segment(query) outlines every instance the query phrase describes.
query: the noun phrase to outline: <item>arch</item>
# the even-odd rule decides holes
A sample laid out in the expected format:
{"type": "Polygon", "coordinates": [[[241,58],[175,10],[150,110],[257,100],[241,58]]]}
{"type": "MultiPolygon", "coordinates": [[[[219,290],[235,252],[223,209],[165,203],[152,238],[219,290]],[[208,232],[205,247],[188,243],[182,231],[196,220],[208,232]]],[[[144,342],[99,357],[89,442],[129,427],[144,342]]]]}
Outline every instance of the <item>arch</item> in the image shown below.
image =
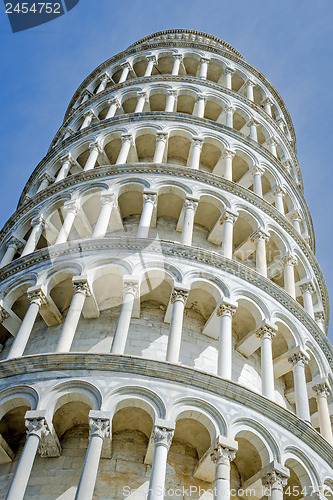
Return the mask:
{"type": "Polygon", "coordinates": [[[164,419],[166,415],[166,407],[164,402],[160,396],[155,392],[142,386],[133,386],[130,385],[122,387],[116,389],[106,396],[103,405],[103,409],[111,411],[113,415],[120,409],[129,406],[137,407],[146,411],[152,418],[153,422],[158,418],[164,419]]]}

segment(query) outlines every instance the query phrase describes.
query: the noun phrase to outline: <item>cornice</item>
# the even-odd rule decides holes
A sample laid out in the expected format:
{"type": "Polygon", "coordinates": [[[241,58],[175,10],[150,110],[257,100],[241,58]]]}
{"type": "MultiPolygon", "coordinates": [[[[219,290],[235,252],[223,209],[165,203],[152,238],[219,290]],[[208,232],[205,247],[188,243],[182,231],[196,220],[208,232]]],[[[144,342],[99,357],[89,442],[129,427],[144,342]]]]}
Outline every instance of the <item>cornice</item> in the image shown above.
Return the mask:
{"type": "Polygon", "coordinates": [[[144,113],[132,113],[118,116],[96,123],[77,132],[70,137],[56,145],[41,161],[37,166],[26,183],[18,204],[19,207],[25,195],[33,181],[39,176],[45,165],[61,151],[69,148],[78,140],[94,133],[107,130],[108,127],[120,125],[128,123],[133,123],[150,120],[150,122],[161,120],[174,123],[184,123],[193,127],[193,125],[204,126],[208,130],[212,130],[218,133],[222,133],[226,136],[237,140],[246,145],[266,159],[278,172],[284,180],[286,184],[294,187],[294,192],[304,212],[311,239],[311,243],[314,247],[314,234],[312,220],[303,194],[291,176],[287,175],[277,158],[265,148],[249,137],[245,137],[242,133],[225,125],[208,120],[190,116],[186,114],[167,112],[146,112],[144,113]]]}
{"type": "Polygon", "coordinates": [[[11,228],[18,222],[23,215],[32,210],[41,202],[69,187],[76,186],[79,182],[98,180],[118,175],[131,174],[148,174],[169,175],[174,178],[189,178],[231,193],[249,202],[254,206],[260,209],[268,215],[280,225],[294,240],[310,263],[318,282],[321,292],[322,300],[325,313],[326,323],[328,326],[328,294],[323,274],[314,253],[305,242],[293,225],[276,209],[265,200],[246,188],[220,177],[201,171],[188,169],[187,167],[175,166],[168,164],[149,164],[136,163],[120,165],[106,166],[75,174],[58,183],[50,185],[48,188],[35,195],[34,198],[20,206],[18,209],[5,224],[0,233],[0,242],[3,242],[11,228]]]}
{"type": "Polygon", "coordinates": [[[148,253],[162,253],[166,258],[174,257],[181,259],[188,260],[192,263],[197,262],[222,270],[245,281],[249,281],[260,290],[264,291],[298,319],[317,342],[330,365],[333,366],[333,349],[330,343],[317,324],[298,302],[294,299],[282,288],[256,271],[241,263],[224,257],[216,252],[195,247],[188,247],[175,242],[160,240],[156,243],[154,239],[140,239],[126,236],[117,238],[89,239],[52,246],[52,253],[48,247],[38,250],[24,257],[19,258],[0,269],[0,283],[5,280],[44,262],[59,258],[67,258],[74,259],[76,254],[82,258],[85,254],[89,255],[93,252],[107,252],[110,256],[110,251],[114,250],[132,254],[139,251],[144,250],[148,253]]]}
{"type": "MultiPolygon", "coordinates": [[[[0,362],[1,370],[0,377],[4,380],[24,375],[42,373],[45,380],[47,372],[63,380],[70,377],[85,378],[92,373],[93,377],[97,373],[101,376],[110,377],[114,374],[129,375],[142,379],[151,379],[170,382],[174,385],[190,387],[232,402],[249,409],[272,421],[278,426],[286,429],[308,446],[330,465],[332,458],[332,447],[311,425],[300,419],[296,415],[261,395],[234,382],[225,380],[217,376],[195,369],[172,363],[130,356],[120,356],[111,354],[77,353],[69,353],[28,355],[23,357],[0,362]]],[[[14,388],[12,380],[8,380],[8,386],[14,388]]]]}
{"type": "Polygon", "coordinates": [[[231,96],[259,114],[273,127],[275,132],[279,137],[290,154],[295,164],[298,176],[302,184],[302,176],[297,157],[293,148],[286,136],[273,118],[269,116],[266,110],[237,92],[228,89],[208,80],[201,80],[197,78],[185,76],[161,75],[151,75],[153,76],[137,78],[134,80],[129,80],[111,87],[98,94],[92,95],[89,99],[74,110],[63,123],[57,132],[52,142],[48,151],[50,151],[58,139],[62,132],[81,111],[118,90],[134,86],[139,84],[143,84],[159,82],[166,82],[185,83],[203,86],[215,90],[223,95],[231,96]]]}
{"type": "Polygon", "coordinates": [[[284,116],[296,149],[296,141],[294,127],[288,110],[283,100],[275,88],[262,73],[244,59],[236,55],[231,52],[214,47],[210,47],[204,44],[196,42],[190,42],[180,41],[164,41],[147,43],[147,47],[142,45],[138,47],[131,47],[119,53],[102,63],[88,75],[75,92],[66,111],[64,119],[66,119],[69,114],[72,107],[81,93],[89,84],[93,79],[108,68],[112,64],[124,58],[150,49],[162,47],[182,47],[206,50],[217,54],[235,62],[254,74],[266,87],[276,100],[284,116]]]}

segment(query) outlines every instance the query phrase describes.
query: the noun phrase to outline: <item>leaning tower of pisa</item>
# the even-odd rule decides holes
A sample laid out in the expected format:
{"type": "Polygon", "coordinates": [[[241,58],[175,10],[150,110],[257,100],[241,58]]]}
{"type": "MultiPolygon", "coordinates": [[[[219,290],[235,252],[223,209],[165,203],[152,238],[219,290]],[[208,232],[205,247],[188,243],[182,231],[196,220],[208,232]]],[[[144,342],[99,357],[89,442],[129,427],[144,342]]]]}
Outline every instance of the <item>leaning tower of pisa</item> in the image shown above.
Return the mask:
{"type": "Polygon", "coordinates": [[[293,126],[284,102],[270,82],[229,44],[214,36],[191,30],[167,30],[143,38],[96,68],[77,89],[47,154],[35,168],[24,189],[17,208],[0,233],[0,478],[0,497],[7,500],[36,499],[48,500],[195,499],[322,499],[333,495],[332,380],[332,348],[327,339],[328,299],[324,279],[316,258],[313,226],[304,195],[293,126]]]}

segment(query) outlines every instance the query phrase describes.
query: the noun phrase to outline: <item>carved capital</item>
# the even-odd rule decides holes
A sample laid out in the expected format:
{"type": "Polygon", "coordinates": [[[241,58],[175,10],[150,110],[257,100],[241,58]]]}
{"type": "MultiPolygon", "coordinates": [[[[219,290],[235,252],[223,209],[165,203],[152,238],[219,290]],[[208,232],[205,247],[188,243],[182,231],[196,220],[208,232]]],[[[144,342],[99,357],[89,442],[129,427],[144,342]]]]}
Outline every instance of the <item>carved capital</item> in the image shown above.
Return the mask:
{"type": "Polygon", "coordinates": [[[277,138],[275,137],[271,137],[271,138],[267,140],[267,144],[270,145],[277,146],[279,142],[277,138]]]}
{"type": "Polygon", "coordinates": [[[228,448],[221,445],[218,445],[214,451],[210,456],[212,461],[217,465],[225,465],[230,466],[231,461],[235,460],[236,455],[236,451],[233,449],[228,448]]]}
{"type": "Polygon", "coordinates": [[[59,157],[59,161],[63,164],[66,162],[69,162],[70,164],[74,164],[74,161],[71,153],[69,152],[67,152],[59,157]]]}
{"type": "Polygon", "coordinates": [[[236,70],[229,66],[226,66],[225,70],[224,68],[224,73],[227,75],[228,74],[232,75],[235,71],[236,70]]]}
{"type": "Polygon", "coordinates": [[[110,77],[108,73],[105,73],[99,77],[99,79],[100,83],[105,82],[111,81],[110,77]]]}
{"type": "Polygon", "coordinates": [[[46,224],[46,222],[42,215],[34,217],[31,221],[31,226],[34,227],[38,225],[40,225],[44,228],[46,224]]]}
{"type": "Polygon", "coordinates": [[[118,98],[116,97],[114,97],[108,100],[108,103],[111,107],[111,105],[115,105],[118,109],[120,106],[120,102],[118,98]]]}
{"type": "Polygon", "coordinates": [[[89,149],[90,151],[95,150],[97,150],[99,154],[103,153],[103,149],[99,142],[97,141],[95,141],[89,144],[89,149]]]}
{"type": "Polygon", "coordinates": [[[183,59],[183,54],[174,54],[173,57],[174,60],[178,60],[182,61],[183,59]]]}
{"type": "Polygon", "coordinates": [[[48,303],[47,297],[46,296],[43,290],[40,288],[33,287],[33,288],[27,290],[27,296],[31,304],[33,302],[38,304],[38,306],[45,305],[48,303]]]}
{"type": "Polygon", "coordinates": [[[131,66],[130,62],[126,61],[121,64],[121,68],[123,69],[127,68],[129,71],[133,71],[132,64],[131,66]]]}
{"type": "Polygon", "coordinates": [[[82,277],[74,277],[72,280],[74,291],[74,293],[84,293],[87,298],[91,295],[91,292],[87,279],[82,277]]]}
{"type": "Polygon", "coordinates": [[[89,436],[90,438],[96,436],[100,437],[103,440],[108,437],[110,436],[110,423],[109,419],[103,418],[89,417],[89,436]]]}
{"type": "Polygon", "coordinates": [[[117,206],[117,201],[115,196],[114,193],[109,194],[103,193],[100,198],[102,206],[106,205],[117,206]]]}
{"type": "Polygon", "coordinates": [[[279,489],[277,490],[283,491],[283,487],[286,486],[286,485],[288,481],[288,477],[275,470],[273,470],[261,477],[263,487],[266,488],[279,489]]]}
{"type": "Polygon", "coordinates": [[[229,222],[233,224],[235,223],[238,217],[238,215],[237,213],[230,210],[225,210],[219,221],[222,226],[225,222],[229,222]]]}
{"type": "Polygon", "coordinates": [[[155,65],[157,61],[157,59],[155,55],[148,55],[147,57],[147,61],[149,62],[153,62],[155,65]]]}
{"type": "Polygon", "coordinates": [[[265,106],[265,105],[269,105],[271,106],[273,105],[273,101],[269,98],[268,97],[264,99],[261,104],[265,106]]]}
{"type": "Polygon", "coordinates": [[[246,125],[249,127],[253,126],[258,127],[260,124],[256,119],[252,117],[247,123],[246,125]]]}
{"type": "Polygon", "coordinates": [[[325,397],[327,398],[330,394],[330,389],[327,383],[326,382],[322,382],[317,384],[312,387],[313,391],[315,392],[317,397],[325,397]]]}
{"type": "Polygon", "coordinates": [[[178,93],[178,91],[174,89],[167,89],[167,93],[168,95],[173,97],[177,97],[178,93]]]}
{"type": "Polygon", "coordinates": [[[222,157],[226,159],[233,159],[235,156],[236,152],[233,151],[229,149],[224,149],[223,154],[222,152],[222,157]]]}
{"type": "Polygon", "coordinates": [[[324,322],[325,320],[325,316],[323,311],[317,311],[314,313],[315,321],[317,321],[324,322]]]}
{"type": "Polygon", "coordinates": [[[49,433],[49,431],[46,424],[45,418],[41,417],[43,418],[26,418],[25,421],[25,425],[27,429],[27,435],[34,435],[41,439],[44,435],[49,433]]]}
{"type": "Polygon", "coordinates": [[[195,211],[196,210],[198,205],[198,201],[197,200],[189,199],[191,198],[186,198],[184,202],[184,206],[185,210],[188,208],[189,208],[195,211]]]}
{"type": "Polygon", "coordinates": [[[260,339],[264,338],[268,338],[272,340],[276,334],[276,330],[273,326],[265,324],[264,323],[255,333],[256,337],[260,339]]]}
{"type": "Polygon", "coordinates": [[[7,248],[12,247],[16,250],[20,249],[23,245],[21,241],[17,238],[15,236],[11,236],[7,243],[7,248]]]}
{"type": "Polygon", "coordinates": [[[133,138],[131,134],[122,134],[121,137],[122,143],[129,142],[131,146],[133,143],[133,138]]]}
{"type": "Polygon", "coordinates": [[[133,298],[138,298],[140,293],[140,291],[139,282],[134,280],[133,281],[129,280],[125,280],[123,286],[123,291],[124,295],[128,293],[130,293],[135,297],[133,298]]]}
{"type": "Polygon", "coordinates": [[[251,170],[252,175],[258,175],[262,176],[265,172],[265,169],[259,165],[255,165],[251,170]]]}
{"type": "Polygon", "coordinates": [[[64,203],[63,209],[66,215],[69,213],[78,214],[80,210],[80,205],[78,201],[79,200],[71,200],[64,203]]]}
{"type": "Polygon", "coordinates": [[[174,304],[175,301],[181,301],[185,304],[189,294],[189,291],[185,289],[181,288],[177,288],[175,287],[171,295],[171,304],[174,304]]]}
{"type": "Polygon", "coordinates": [[[1,306],[0,307],[0,324],[2,324],[5,320],[9,318],[10,314],[1,306]]]}
{"type": "Polygon", "coordinates": [[[201,93],[200,92],[197,96],[197,101],[202,100],[206,101],[207,97],[205,94],[201,93]]]}
{"type": "Polygon", "coordinates": [[[296,256],[294,254],[290,253],[289,253],[282,259],[282,263],[286,266],[286,265],[290,265],[294,266],[297,265],[298,260],[296,256]]]}
{"type": "Polygon", "coordinates": [[[147,193],[143,193],[143,202],[146,203],[151,203],[155,204],[157,199],[157,193],[153,193],[145,192],[147,193]]]}
{"type": "Polygon", "coordinates": [[[201,150],[203,145],[204,139],[198,136],[193,136],[192,141],[192,148],[197,147],[201,150]]]}
{"type": "Polygon", "coordinates": [[[137,93],[137,97],[140,98],[144,98],[146,102],[148,100],[148,96],[147,91],[138,91],[137,93]]]}
{"type": "Polygon", "coordinates": [[[306,356],[303,352],[300,351],[300,352],[294,354],[288,358],[288,360],[293,366],[296,365],[296,364],[306,366],[304,365],[308,364],[308,360],[306,356]]]}
{"type": "Polygon", "coordinates": [[[219,317],[227,315],[231,317],[233,316],[236,311],[237,307],[237,305],[232,305],[234,304],[224,301],[223,301],[218,308],[216,313],[217,315],[217,317],[219,317]]]}
{"type": "Polygon", "coordinates": [[[311,282],[307,282],[300,285],[300,289],[302,294],[307,293],[313,294],[314,292],[314,288],[311,282]]]}
{"type": "Polygon", "coordinates": [[[256,85],[256,84],[253,80],[249,79],[245,82],[244,87],[245,85],[245,89],[246,88],[250,86],[255,87],[256,85]]]}
{"type": "Polygon", "coordinates": [[[200,61],[202,62],[200,63],[208,63],[210,62],[210,58],[206,57],[201,57],[200,61]]]}
{"type": "Polygon", "coordinates": [[[158,131],[157,133],[156,140],[157,142],[161,141],[166,142],[168,139],[168,133],[163,131],[158,131]]]}
{"type": "Polygon", "coordinates": [[[255,242],[259,240],[264,240],[262,241],[268,242],[270,238],[270,235],[262,228],[258,228],[258,230],[254,232],[251,236],[251,240],[255,242]]]}
{"type": "Polygon", "coordinates": [[[174,431],[169,429],[164,428],[155,426],[153,432],[153,439],[155,446],[158,445],[164,446],[168,449],[169,449],[171,444],[174,433],[174,431]]]}

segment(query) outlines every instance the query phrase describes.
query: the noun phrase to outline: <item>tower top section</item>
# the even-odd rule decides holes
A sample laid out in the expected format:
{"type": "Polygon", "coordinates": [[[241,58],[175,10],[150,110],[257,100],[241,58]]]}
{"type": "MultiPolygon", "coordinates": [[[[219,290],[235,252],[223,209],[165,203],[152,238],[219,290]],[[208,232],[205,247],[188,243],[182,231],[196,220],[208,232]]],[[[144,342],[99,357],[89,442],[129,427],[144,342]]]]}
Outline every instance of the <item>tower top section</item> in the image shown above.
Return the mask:
{"type": "Polygon", "coordinates": [[[164,41],[166,42],[171,41],[182,41],[197,42],[201,43],[206,44],[211,47],[216,47],[225,49],[236,55],[241,58],[244,58],[236,49],[229,44],[223,40],[215,36],[200,31],[183,29],[171,29],[157,32],[147,36],[130,45],[128,49],[139,46],[143,44],[164,41]]]}

